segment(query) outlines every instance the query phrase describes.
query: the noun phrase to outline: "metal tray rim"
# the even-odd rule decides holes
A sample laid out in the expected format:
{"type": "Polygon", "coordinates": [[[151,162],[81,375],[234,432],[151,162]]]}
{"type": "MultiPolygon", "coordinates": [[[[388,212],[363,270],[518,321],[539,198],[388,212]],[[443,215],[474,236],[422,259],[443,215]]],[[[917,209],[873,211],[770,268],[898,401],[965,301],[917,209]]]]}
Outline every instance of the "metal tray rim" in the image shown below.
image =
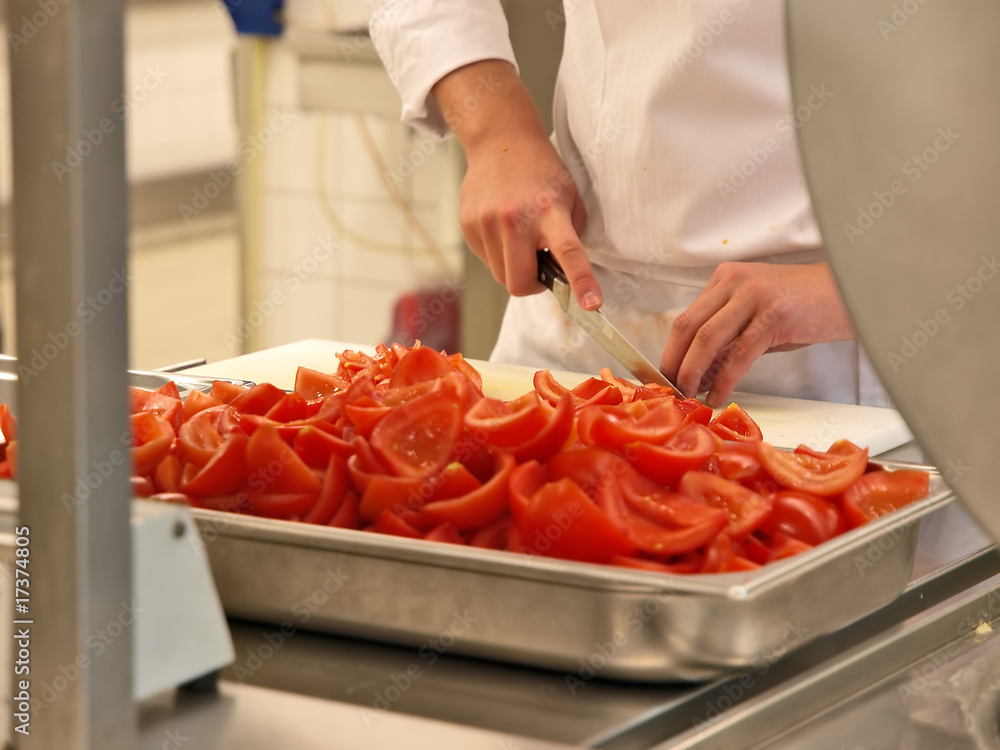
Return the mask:
{"type": "Polygon", "coordinates": [[[360,555],[442,567],[458,568],[507,577],[544,581],[585,588],[637,592],[660,592],[667,590],[674,594],[722,596],[734,600],[752,600],[829,561],[871,544],[893,530],[908,526],[955,499],[955,494],[945,483],[936,468],[917,463],[878,461],[888,469],[922,469],[931,472],[931,490],[926,497],[804,553],[754,571],[742,573],[675,575],[598,564],[564,560],[373,534],[363,534],[351,529],[340,529],[211,510],[191,509],[200,526],[220,535],[345,552],[360,555]]]}

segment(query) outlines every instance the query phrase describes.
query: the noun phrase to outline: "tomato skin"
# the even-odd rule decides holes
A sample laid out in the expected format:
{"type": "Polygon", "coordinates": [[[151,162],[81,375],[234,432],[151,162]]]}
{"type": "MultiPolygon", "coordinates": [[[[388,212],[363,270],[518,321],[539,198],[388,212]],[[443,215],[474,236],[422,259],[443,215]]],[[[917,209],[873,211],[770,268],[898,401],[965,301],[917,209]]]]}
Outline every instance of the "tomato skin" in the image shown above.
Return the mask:
{"type": "Polygon", "coordinates": [[[578,410],[578,420],[581,439],[587,444],[595,445],[613,451],[625,451],[630,443],[642,442],[646,444],[661,445],[674,435],[681,429],[683,417],[675,402],[665,400],[637,418],[623,409],[611,407],[584,407],[578,410]]]}
{"type": "Polygon", "coordinates": [[[358,511],[359,507],[359,498],[356,492],[352,490],[348,490],[343,499],[340,506],[328,524],[332,527],[354,529],[361,529],[361,519],[358,511]]]}
{"type": "Polygon", "coordinates": [[[183,402],[182,413],[182,420],[186,422],[198,412],[208,408],[222,405],[222,402],[212,396],[197,390],[191,390],[183,402]]]}
{"type": "Polygon", "coordinates": [[[315,502],[302,519],[306,523],[325,525],[331,521],[342,504],[350,486],[346,460],[334,452],[329,458],[320,492],[315,502]]]}
{"type": "Polygon", "coordinates": [[[557,382],[552,374],[549,370],[538,370],[533,377],[533,386],[540,397],[546,400],[553,406],[565,395],[570,393],[569,389],[557,382]]]}
{"type": "Polygon", "coordinates": [[[440,353],[428,347],[421,346],[410,350],[393,368],[389,381],[390,387],[397,387],[411,385],[420,382],[444,377],[456,373],[456,368],[440,353]]]}
{"type": "Polygon", "coordinates": [[[541,401],[536,393],[532,391],[510,402],[504,402],[498,399],[483,398],[465,413],[464,420],[465,427],[475,434],[483,435],[488,445],[498,448],[509,448],[525,443],[547,424],[546,413],[542,410],[541,401]]]}
{"type": "Polygon", "coordinates": [[[391,510],[387,510],[380,513],[370,530],[383,534],[416,539],[421,539],[425,536],[421,531],[412,526],[399,515],[391,510]]]}
{"type": "Polygon", "coordinates": [[[241,393],[228,404],[243,414],[265,415],[273,407],[286,396],[284,391],[269,383],[258,383],[241,393]]]}
{"type": "Polygon", "coordinates": [[[624,533],[620,531],[575,483],[568,479],[562,479],[545,485],[536,492],[523,512],[518,526],[523,550],[528,553],[587,562],[609,562],[614,555],[630,555],[635,549],[624,533]]]}
{"type": "Polygon", "coordinates": [[[694,422],[706,426],[710,425],[713,415],[713,409],[693,398],[684,400],[676,400],[677,407],[679,408],[684,416],[686,423],[694,422]]]}
{"type": "Polygon", "coordinates": [[[843,493],[842,506],[845,518],[850,528],[855,528],[925,496],[929,490],[930,475],[925,470],[902,469],[893,471],[877,471],[865,474],[843,493]]]}
{"type": "Polygon", "coordinates": [[[760,526],[760,530],[773,540],[779,534],[794,538],[813,546],[828,540],[844,532],[847,528],[844,517],[837,505],[829,500],[802,491],[787,490],[776,493],[772,498],[772,512],[760,526]]]}
{"type": "Polygon", "coordinates": [[[298,432],[293,442],[293,449],[307,465],[313,468],[323,468],[327,466],[331,455],[335,454],[346,460],[355,452],[351,443],[343,440],[314,425],[308,425],[298,432]]]}
{"type": "Polygon", "coordinates": [[[228,404],[245,392],[247,388],[228,381],[218,380],[213,381],[210,395],[222,403],[228,404]]]}
{"type": "Polygon", "coordinates": [[[245,435],[234,433],[227,436],[219,448],[204,465],[199,468],[196,464],[189,464],[182,476],[180,490],[185,494],[198,498],[220,497],[235,492],[243,486],[246,476],[246,453],[249,440],[245,435]]]}
{"type": "Polygon", "coordinates": [[[273,424],[265,423],[260,426],[247,441],[245,454],[246,484],[252,494],[271,494],[278,495],[315,494],[319,492],[321,484],[312,471],[281,438],[277,429],[273,424]]]}
{"type": "Polygon", "coordinates": [[[202,466],[206,464],[223,443],[224,439],[219,429],[219,422],[224,410],[229,408],[225,406],[207,408],[198,412],[182,424],[178,434],[179,449],[181,457],[197,466],[202,466]]]}
{"type": "Polygon", "coordinates": [[[147,498],[153,495],[156,491],[152,481],[147,477],[134,475],[130,477],[130,484],[133,497],[140,498],[147,498]]]}
{"type": "Polygon", "coordinates": [[[133,446],[131,451],[134,473],[138,475],[147,475],[152,473],[156,467],[169,453],[174,442],[175,436],[174,430],[170,423],[149,411],[144,411],[130,416],[130,420],[133,439],[133,446]]]}
{"type": "Polygon", "coordinates": [[[506,550],[508,533],[513,519],[510,515],[504,515],[492,524],[482,527],[474,533],[468,542],[469,546],[498,550],[506,550]]]}
{"type": "Polygon", "coordinates": [[[157,391],[151,394],[144,406],[143,412],[152,412],[169,423],[175,432],[179,430],[182,424],[183,410],[183,405],[179,398],[176,398],[171,395],[157,391]]]}
{"type": "Polygon", "coordinates": [[[682,476],[678,491],[690,498],[727,511],[730,519],[725,532],[732,540],[741,541],[761,525],[771,512],[771,501],[742,485],[705,472],[691,471],[682,476]]]}
{"type": "Polygon", "coordinates": [[[318,497],[317,493],[275,493],[267,492],[259,494],[249,493],[251,507],[254,514],[264,517],[285,520],[301,520],[316,503],[318,497]]]}
{"type": "Polygon", "coordinates": [[[802,446],[794,452],[780,451],[764,441],[759,447],[759,454],[762,465],[779,484],[788,489],[800,490],[823,497],[837,495],[859,479],[865,472],[869,451],[857,449],[851,452],[823,453],[802,446]]]}
{"type": "Polygon", "coordinates": [[[309,416],[308,411],[309,408],[306,399],[298,393],[292,392],[287,394],[265,413],[265,418],[278,422],[287,423],[305,419],[309,416]]]}
{"type": "Polygon", "coordinates": [[[157,493],[176,493],[180,491],[180,487],[182,472],[182,467],[178,458],[174,454],[169,454],[162,459],[156,467],[153,474],[153,482],[157,493]]]}
{"type": "Polygon", "coordinates": [[[429,530],[423,538],[427,541],[463,545],[467,543],[456,527],[449,523],[445,522],[429,530]]]}
{"type": "MultiPolygon", "coordinates": [[[[145,410],[145,405],[152,394],[152,391],[134,386],[130,386],[130,415],[145,410]]],[[[2,431],[8,441],[17,438],[9,436],[0,422],[0,431],[2,431]]],[[[9,416],[10,413],[5,402],[0,408],[4,408],[9,416]]]]}
{"type": "Polygon", "coordinates": [[[732,403],[711,420],[708,427],[724,440],[740,442],[760,442],[764,439],[762,433],[756,422],[737,404],[732,403]]]}
{"type": "Polygon", "coordinates": [[[800,540],[779,533],[773,540],[772,548],[766,563],[771,563],[811,550],[812,546],[800,540]]]}
{"type": "Polygon", "coordinates": [[[494,477],[480,487],[460,497],[430,501],[419,510],[418,516],[428,524],[433,526],[443,523],[451,523],[460,531],[471,531],[494,522],[506,513],[509,507],[509,486],[511,474],[516,464],[515,459],[509,454],[498,454],[494,477]]]}
{"type": "Polygon", "coordinates": [[[18,440],[17,427],[17,421],[10,411],[9,407],[5,402],[0,405],[0,430],[3,434],[4,439],[7,443],[18,440]]]}
{"type": "Polygon", "coordinates": [[[627,449],[627,456],[637,469],[647,476],[667,486],[674,486],[686,472],[700,469],[716,450],[717,440],[713,433],[699,423],[689,423],[661,446],[654,446],[639,442],[629,445],[627,449]]]}
{"type": "Polygon", "coordinates": [[[716,454],[718,474],[724,478],[734,481],[738,481],[748,486],[761,485],[769,482],[772,486],[771,492],[777,492],[779,487],[771,478],[762,465],[759,458],[759,443],[754,441],[724,441],[718,446],[716,454]]]}

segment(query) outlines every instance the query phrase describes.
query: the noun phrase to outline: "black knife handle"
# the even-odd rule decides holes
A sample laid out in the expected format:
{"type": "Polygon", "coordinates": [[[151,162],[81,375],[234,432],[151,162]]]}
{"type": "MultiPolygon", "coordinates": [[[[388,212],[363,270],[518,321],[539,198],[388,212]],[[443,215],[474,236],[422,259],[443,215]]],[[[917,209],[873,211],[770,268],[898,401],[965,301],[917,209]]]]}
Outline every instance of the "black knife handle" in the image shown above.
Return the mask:
{"type": "Polygon", "coordinates": [[[538,280],[542,283],[550,290],[554,290],[555,281],[560,280],[565,284],[567,280],[563,271],[548,249],[542,249],[537,251],[538,269],[538,280]]]}

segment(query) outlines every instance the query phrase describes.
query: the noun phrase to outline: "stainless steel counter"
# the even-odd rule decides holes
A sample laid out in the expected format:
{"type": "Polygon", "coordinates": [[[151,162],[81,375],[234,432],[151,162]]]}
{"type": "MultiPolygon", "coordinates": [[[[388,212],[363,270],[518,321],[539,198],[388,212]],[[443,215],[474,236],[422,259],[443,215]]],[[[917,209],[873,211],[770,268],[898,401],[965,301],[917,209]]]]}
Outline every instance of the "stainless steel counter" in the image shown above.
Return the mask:
{"type": "MultiPolygon", "coordinates": [[[[640,685],[594,679],[581,684],[560,673],[305,632],[284,635],[275,625],[231,621],[238,661],[222,673],[220,694],[165,696],[142,711],[144,747],[160,747],[171,726],[200,743],[183,747],[245,748],[285,746],[330,748],[331,736],[344,737],[344,747],[464,747],[529,748],[529,740],[622,750],[653,747],[730,748],[738,747],[809,748],[897,747],[904,737],[913,748],[978,746],[947,719],[959,707],[970,715],[994,708],[974,699],[986,681],[1000,682],[1000,661],[989,624],[1000,611],[1000,555],[961,507],[954,503],[924,520],[913,579],[905,594],[891,605],[857,623],[785,657],[781,642],[762,652],[752,672],[701,685],[640,685]],[[942,737],[953,744],[918,744],[942,737]]],[[[912,444],[886,455],[896,460],[921,460],[920,452],[912,444]]]]}

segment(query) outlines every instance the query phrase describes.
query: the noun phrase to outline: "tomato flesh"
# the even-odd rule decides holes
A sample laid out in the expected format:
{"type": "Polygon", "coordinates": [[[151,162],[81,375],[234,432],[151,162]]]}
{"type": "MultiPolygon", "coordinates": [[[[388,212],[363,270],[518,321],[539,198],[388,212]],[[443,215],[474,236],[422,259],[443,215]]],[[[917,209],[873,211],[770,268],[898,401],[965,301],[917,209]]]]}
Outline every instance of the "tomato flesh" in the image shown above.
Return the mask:
{"type": "Polygon", "coordinates": [[[795,452],[781,451],[765,442],[760,444],[759,453],[761,464],[778,483],[788,489],[800,490],[823,497],[833,496],[845,490],[863,475],[868,461],[867,449],[843,453],[823,453],[802,447],[795,452]]]}
{"type": "Polygon", "coordinates": [[[925,496],[929,489],[929,473],[918,470],[901,469],[893,471],[877,471],[865,474],[844,492],[842,504],[844,515],[849,525],[855,528],[925,496]]]}

